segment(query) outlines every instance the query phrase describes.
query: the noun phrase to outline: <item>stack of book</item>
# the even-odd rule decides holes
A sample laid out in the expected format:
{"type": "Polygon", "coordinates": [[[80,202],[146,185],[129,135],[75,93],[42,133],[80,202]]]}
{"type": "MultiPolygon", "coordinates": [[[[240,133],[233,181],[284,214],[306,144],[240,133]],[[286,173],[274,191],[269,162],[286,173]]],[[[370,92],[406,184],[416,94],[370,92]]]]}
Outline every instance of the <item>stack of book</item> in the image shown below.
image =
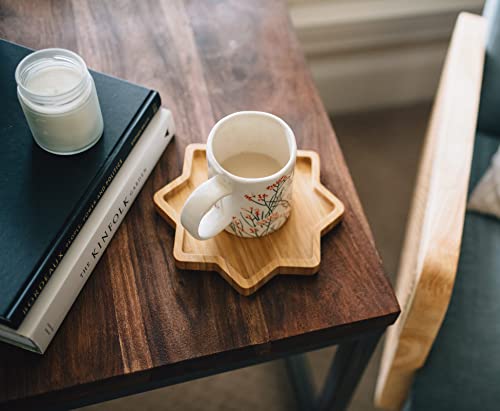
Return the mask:
{"type": "Polygon", "coordinates": [[[92,71],[105,123],[103,137],[93,148],[81,154],[70,156],[57,156],[44,151],[34,142],[18,101],[14,73],[17,65],[31,50],[0,39],[0,88],[2,92],[2,109],[0,113],[0,187],[0,340],[40,353],[44,352],[116,231],[153,168],[175,132],[173,120],[170,112],[162,108],[159,94],[151,90],[92,71]]]}

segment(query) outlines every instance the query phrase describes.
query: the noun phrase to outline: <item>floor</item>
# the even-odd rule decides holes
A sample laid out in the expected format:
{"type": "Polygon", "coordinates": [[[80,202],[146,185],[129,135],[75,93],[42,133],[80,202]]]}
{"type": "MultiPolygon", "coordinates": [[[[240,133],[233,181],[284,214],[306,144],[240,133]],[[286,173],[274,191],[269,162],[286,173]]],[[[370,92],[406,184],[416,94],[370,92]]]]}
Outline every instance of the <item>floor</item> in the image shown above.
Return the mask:
{"type": "MultiPolygon", "coordinates": [[[[334,116],[332,120],[370,224],[387,272],[393,281],[395,275],[422,142],[430,110],[429,104],[367,113],[334,116]]],[[[244,411],[249,410],[291,411],[296,409],[293,393],[287,379],[283,361],[269,363],[198,380],[80,409],[87,411],[118,411],[133,410],[154,411],[171,410],[190,411],[233,410],[244,411]]],[[[353,398],[349,411],[373,411],[373,394],[382,344],[380,344],[353,398]]],[[[308,354],[308,359],[314,371],[315,384],[318,389],[326,373],[331,358],[334,354],[334,349],[328,348],[308,354]]]]}

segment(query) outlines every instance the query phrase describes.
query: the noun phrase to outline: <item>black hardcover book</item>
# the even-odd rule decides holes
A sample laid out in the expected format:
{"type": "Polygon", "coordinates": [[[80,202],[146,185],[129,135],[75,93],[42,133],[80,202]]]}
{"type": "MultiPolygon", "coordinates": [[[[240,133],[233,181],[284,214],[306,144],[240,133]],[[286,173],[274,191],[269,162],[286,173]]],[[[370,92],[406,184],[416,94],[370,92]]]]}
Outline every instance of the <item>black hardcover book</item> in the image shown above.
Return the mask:
{"type": "Polygon", "coordinates": [[[83,153],[70,156],[57,156],[44,151],[34,141],[17,98],[17,87],[14,76],[16,66],[31,50],[0,39],[0,322],[12,328],[17,328],[31,307],[98,201],[160,105],[160,98],[157,92],[103,74],[92,72],[104,120],[104,134],[94,147],[83,153]]]}

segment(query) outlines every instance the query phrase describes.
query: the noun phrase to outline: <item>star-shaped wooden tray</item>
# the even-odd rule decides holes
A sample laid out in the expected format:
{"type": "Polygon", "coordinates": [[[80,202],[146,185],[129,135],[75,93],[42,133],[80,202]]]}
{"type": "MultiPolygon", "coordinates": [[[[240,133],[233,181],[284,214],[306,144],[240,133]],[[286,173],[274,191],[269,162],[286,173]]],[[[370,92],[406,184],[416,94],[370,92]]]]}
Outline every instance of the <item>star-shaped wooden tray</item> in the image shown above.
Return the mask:
{"type": "Polygon", "coordinates": [[[319,270],[321,258],[320,237],[333,228],[342,218],[344,211],[343,203],[320,183],[320,170],[319,157],[315,152],[302,150],[298,151],[293,185],[292,212],[289,219],[281,229],[267,236],[256,239],[241,238],[224,231],[210,240],[200,241],[193,238],[180,224],[180,213],[186,199],[195,188],[207,179],[206,153],[204,144],[191,144],[186,149],[182,175],[177,178],[155,193],[154,200],[157,210],[166,221],[176,229],[173,254],[178,268],[194,270],[217,271],[241,294],[249,296],[277,274],[308,275],[314,274],[319,270]]]}

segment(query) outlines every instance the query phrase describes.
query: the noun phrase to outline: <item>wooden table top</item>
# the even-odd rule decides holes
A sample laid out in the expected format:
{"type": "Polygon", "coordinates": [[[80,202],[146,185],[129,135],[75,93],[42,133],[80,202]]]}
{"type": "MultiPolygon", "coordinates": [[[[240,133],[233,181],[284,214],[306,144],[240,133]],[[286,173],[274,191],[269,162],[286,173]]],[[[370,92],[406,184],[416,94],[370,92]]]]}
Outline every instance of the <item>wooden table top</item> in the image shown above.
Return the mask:
{"type": "Polygon", "coordinates": [[[178,135],[166,151],[99,264],[43,357],[0,343],[0,402],[4,407],[44,405],[72,406],[109,398],[315,348],[385,327],[394,322],[400,310],[373,242],[372,236],[332,127],[311,78],[282,1],[139,1],[32,1],[0,0],[0,37],[34,48],[65,47],[80,53],[91,68],[159,90],[164,105],[174,112],[178,135]],[[205,141],[215,121],[228,113],[248,109],[269,111],[285,119],[295,131],[299,148],[316,150],[321,155],[321,182],[344,202],[346,209],[344,221],[322,239],[322,266],[317,277],[276,277],[252,297],[239,296],[217,273],[176,270],[172,254],[174,232],[155,211],[152,198],[155,191],[180,174],[186,144],[205,141]]]}

